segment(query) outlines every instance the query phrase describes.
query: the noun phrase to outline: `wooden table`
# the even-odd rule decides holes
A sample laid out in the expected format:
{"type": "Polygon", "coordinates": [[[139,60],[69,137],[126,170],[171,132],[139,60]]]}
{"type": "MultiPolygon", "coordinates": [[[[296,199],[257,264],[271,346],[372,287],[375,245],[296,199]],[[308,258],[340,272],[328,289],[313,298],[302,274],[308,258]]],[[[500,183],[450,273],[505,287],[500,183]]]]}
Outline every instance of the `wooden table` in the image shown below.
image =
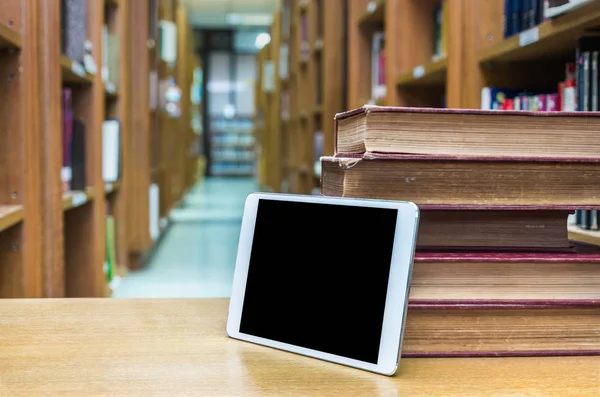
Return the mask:
{"type": "Polygon", "coordinates": [[[6,300],[0,302],[0,396],[128,396],[337,396],[600,396],[600,357],[530,358],[429,359],[403,359],[396,377],[387,377],[230,339],[226,336],[225,328],[228,300],[186,299],[66,299],[62,300],[6,300]]]}

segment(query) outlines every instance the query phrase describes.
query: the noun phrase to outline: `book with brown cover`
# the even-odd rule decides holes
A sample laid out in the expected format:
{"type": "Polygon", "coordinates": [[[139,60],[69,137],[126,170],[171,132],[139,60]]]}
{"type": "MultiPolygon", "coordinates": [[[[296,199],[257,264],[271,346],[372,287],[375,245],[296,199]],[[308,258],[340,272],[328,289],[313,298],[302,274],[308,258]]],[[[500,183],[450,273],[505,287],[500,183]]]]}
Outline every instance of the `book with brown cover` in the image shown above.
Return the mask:
{"type": "Polygon", "coordinates": [[[373,152],[439,155],[487,156],[516,156],[538,158],[600,158],[600,143],[597,132],[600,128],[600,112],[549,112],[503,111],[466,109],[420,108],[389,107],[366,105],[360,108],[336,114],[335,119],[335,154],[347,154],[373,152]]]}
{"type": "Polygon", "coordinates": [[[568,238],[568,231],[566,227],[568,216],[574,212],[575,208],[544,206],[523,208],[512,206],[499,207],[486,206],[422,205],[417,240],[417,251],[430,250],[486,250],[490,249],[506,251],[539,250],[548,251],[571,250],[573,245],[568,238]]]}
{"type": "Polygon", "coordinates": [[[484,300],[480,301],[468,300],[413,300],[409,302],[402,351],[403,357],[475,357],[524,356],[600,355],[600,300],[575,301],[571,300],[517,300],[484,300]]]}
{"type": "Polygon", "coordinates": [[[429,204],[502,206],[507,205],[532,206],[568,206],[581,208],[597,206],[600,195],[600,159],[546,159],[526,157],[505,157],[383,154],[367,153],[352,157],[322,157],[322,195],[411,201],[419,205],[429,204]]]}

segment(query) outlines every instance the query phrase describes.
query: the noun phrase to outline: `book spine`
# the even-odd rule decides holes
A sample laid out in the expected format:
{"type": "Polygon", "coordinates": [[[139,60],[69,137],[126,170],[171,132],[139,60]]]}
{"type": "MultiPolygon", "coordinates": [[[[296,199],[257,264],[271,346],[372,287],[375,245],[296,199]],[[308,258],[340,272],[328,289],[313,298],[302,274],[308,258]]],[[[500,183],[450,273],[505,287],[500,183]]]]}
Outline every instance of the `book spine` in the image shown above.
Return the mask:
{"type": "Polygon", "coordinates": [[[481,109],[484,110],[490,110],[491,108],[491,88],[489,87],[483,87],[481,91],[481,109]]]}
{"type": "Polygon", "coordinates": [[[521,0],[521,31],[528,29],[530,26],[530,18],[531,4],[531,0],[521,0]]]}
{"type": "Polygon", "coordinates": [[[513,34],[512,29],[512,4],[513,0],[504,0],[504,9],[503,26],[504,38],[508,38],[509,37],[513,34]]]}
{"type": "Polygon", "coordinates": [[[510,26],[511,35],[513,35],[519,32],[520,32],[520,23],[521,19],[520,8],[520,1],[518,0],[512,0],[511,7],[510,6],[511,16],[511,28],[510,26]]]}
{"type": "Polygon", "coordinates": [[[540,13],[541,9],[539,5],[541,1],[542,0],[531,0],[530,17],[530,28],[532,28],[540,24],[541,22],[540,13]]]}
{"type": "Polygon", "coordinates": [[[591,110],[596,111],[600,110],[598,107],[598,57],[599,51],[593,51],[591,55],[591,110]]]}
{"type": "Polygon", "coordinates": [[[590,79],[590,53],[591,52],[587,51],[583,53],[583,76],[582,83],[583,81],[582,92],[583,100],[582,102],[583,106],[581,110],[584,111],[590,111],[591,108],[590,93],[591,84],[590,79]]]}

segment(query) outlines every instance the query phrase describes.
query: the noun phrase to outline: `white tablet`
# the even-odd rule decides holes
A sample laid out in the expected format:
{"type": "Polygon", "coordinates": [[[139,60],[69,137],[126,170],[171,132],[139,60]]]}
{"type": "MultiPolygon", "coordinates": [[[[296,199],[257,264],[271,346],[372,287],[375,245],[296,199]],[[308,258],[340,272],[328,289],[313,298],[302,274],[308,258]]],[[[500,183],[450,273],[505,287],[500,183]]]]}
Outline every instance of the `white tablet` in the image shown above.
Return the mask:
{"type": "Polygon", "coordinates": [[[298,195],[253,193],[247,197],[244,210],[226,332],[230,337],[387,375],[394,375],[399,362],[419,213],[414,203],[298,195]]]}

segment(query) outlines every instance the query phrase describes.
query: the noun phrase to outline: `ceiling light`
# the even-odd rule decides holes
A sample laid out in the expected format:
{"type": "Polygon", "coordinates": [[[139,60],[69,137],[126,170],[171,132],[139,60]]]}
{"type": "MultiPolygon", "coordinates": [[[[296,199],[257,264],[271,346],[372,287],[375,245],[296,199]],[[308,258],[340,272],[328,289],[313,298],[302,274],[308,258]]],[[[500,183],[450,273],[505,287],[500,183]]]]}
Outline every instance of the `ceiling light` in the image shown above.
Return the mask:
{"type": "Polygon", "coordinates": [[[261,33],[256,36],[255,44],[256,48],[261,49],[266,45],[270,43],[271,39],[271,37],[269,33],[261,33]]]}
{"type": "Polygon", "coordinates": [[[272,14],[246,14],[230,13],[226,15],[227,24],[228,23],[231,25],[236,25],[267,26],[271,25],[272,21],[272,14]]]}

